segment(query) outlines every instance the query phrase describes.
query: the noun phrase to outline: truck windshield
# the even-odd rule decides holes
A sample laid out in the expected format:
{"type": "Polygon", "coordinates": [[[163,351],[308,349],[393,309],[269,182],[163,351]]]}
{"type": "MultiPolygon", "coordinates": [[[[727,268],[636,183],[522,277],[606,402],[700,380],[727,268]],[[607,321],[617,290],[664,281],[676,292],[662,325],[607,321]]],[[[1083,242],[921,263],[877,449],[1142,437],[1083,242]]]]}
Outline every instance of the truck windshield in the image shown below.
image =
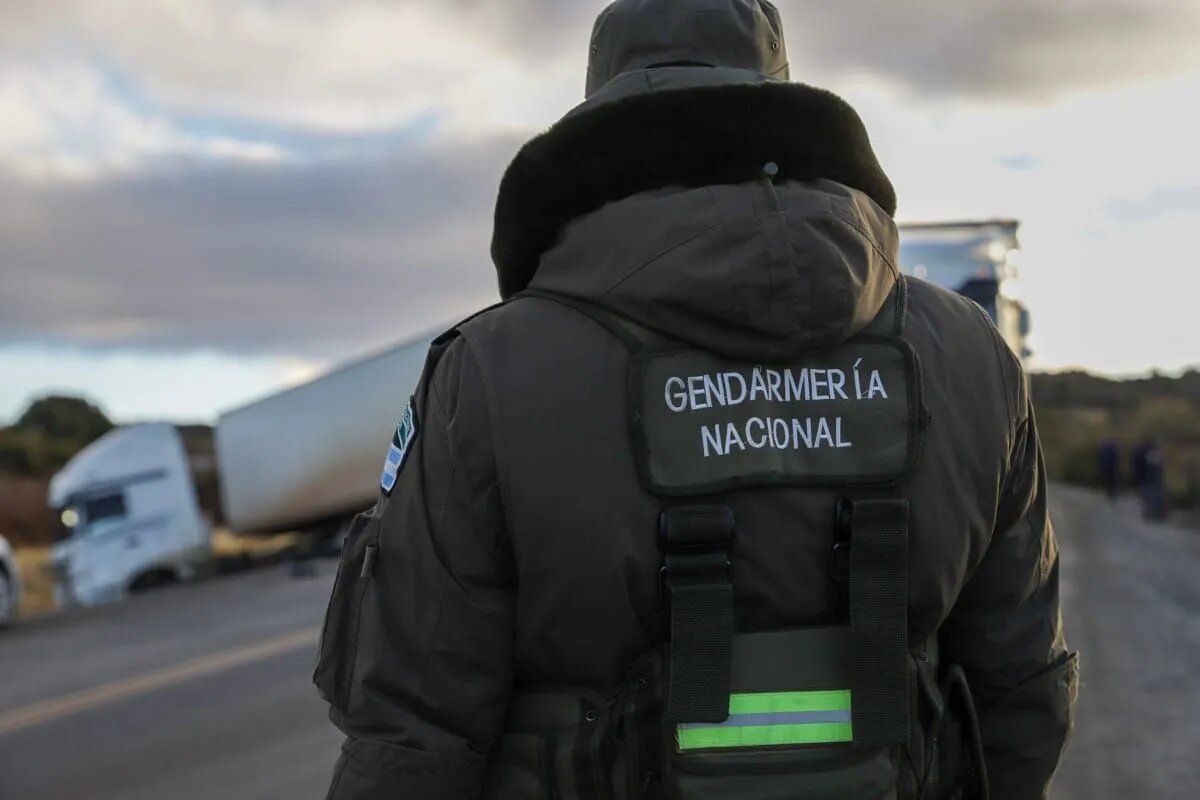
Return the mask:
{"type": "Polygon", "coordinates": [[[125,500],[124,495],[119,493],[90,498],[84,502],[84,515],[88,524],[93,524],[107,520],[124,518],[126,514],[125,500]]]}
{"type": "Polygon", "coordinates": [[[87,537],[101,535],[122,525],[126,517],[126,501],[123,493],[113,493],[86,498],[83,503],[83,520],[87,537]]]}
{"type": "Polygon", "coordinates": [[[102,533],[123,522],[127,515],[126,500],[123,493],[111,493],[89,497],[74,497],[69,504],[60,510],[58,523],[57,540],[61,541],[69,539],[81,533],[90,536],[102,533]]]}
{"type": "Polygon", "coordinates": [[[974,236],[936,237],[913,232],[902,235],[900,250],[901,269],[904,273],[960,293],[968,283],[986,280],[996,283],[1002,278],[1008,250],[1004,243],[990,236],[974,236]]]}

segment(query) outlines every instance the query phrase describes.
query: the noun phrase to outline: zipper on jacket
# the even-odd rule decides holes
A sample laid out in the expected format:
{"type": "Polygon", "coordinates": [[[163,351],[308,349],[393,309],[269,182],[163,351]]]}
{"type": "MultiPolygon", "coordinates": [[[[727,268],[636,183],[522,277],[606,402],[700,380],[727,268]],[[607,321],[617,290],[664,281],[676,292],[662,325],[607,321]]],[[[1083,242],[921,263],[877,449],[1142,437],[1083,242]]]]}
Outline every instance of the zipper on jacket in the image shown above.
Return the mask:
{"type": "Polygon", "coordinates": [[[773,201],[776,211],[782,213],[783,209],[782,204],[775,187],[774,182],[779,175],[780,169],[777,163],[773,162],[769,162],[762,167],[762,180],[766,187],[773,201]]]}
{"type": "MultiPolygon", "coordinates": [[[[794,274],[796,271],[795,254],[790,244],[784,206],[778,193],[775,184],[780,174],[780,167],[776,162],[770,161],[763,165],[761,172],[761,181],[770,199],[778,226],[778,233],[779,239],[778,246],[781,250],[780,266],[794,274]]],[[[773,292],[767,303],[773,305],[776,301],[773,292]]]]}

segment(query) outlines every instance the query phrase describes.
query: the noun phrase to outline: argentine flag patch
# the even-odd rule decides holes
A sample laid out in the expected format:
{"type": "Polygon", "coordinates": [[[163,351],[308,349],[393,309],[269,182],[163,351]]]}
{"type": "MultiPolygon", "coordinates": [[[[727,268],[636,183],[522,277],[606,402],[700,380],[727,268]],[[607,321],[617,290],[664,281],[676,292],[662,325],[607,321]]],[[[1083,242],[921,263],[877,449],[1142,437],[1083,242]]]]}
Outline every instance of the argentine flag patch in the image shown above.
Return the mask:
{"type": "Polygon", "coordinates": [[[398,424],[386,457],[381,476],[381,488],[385,495],[390,495],[393,490],[410,449],[412,443],[415,439],[418,431],[418,424],[414,401],[410,398],[398,424]]]}

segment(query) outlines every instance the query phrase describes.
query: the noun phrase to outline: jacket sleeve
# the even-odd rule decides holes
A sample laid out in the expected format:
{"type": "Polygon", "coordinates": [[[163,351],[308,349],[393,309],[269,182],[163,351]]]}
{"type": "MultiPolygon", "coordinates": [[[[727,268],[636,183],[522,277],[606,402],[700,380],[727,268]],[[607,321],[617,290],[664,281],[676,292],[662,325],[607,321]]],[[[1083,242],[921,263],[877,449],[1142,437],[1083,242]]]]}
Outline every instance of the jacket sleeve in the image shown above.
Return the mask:
{"type": "Polygon", "coordinates": [[[1034,415],[1019,366],[1012,365],[1017,386],[1013,443],[1006,477],[1001,491],[991,545],[963,591],[942,630],[941,643],[946,662],[962,665],[979,713],[983,748],[992,800],[1033,800],[1046,797],[1071,727],[1078,680],[1077,654],[1068,653],[1062,630],[1059,585],[1059,553],[1048,511],[1046,479],[1034,415]]]}
{"type": "Polygon", "coordinates": [[[488,751],[499,734],[511,692],[513,582],[483,385],[466,341],[458,337],[447,345],[435,345],[413,402],[417,425],[393,489],[357,524],[345,549],[322,639],[316,682],[331,706],[331,719],[347,735],[328,796],[333,800],[472,800],[479,798],[488,751]]]}

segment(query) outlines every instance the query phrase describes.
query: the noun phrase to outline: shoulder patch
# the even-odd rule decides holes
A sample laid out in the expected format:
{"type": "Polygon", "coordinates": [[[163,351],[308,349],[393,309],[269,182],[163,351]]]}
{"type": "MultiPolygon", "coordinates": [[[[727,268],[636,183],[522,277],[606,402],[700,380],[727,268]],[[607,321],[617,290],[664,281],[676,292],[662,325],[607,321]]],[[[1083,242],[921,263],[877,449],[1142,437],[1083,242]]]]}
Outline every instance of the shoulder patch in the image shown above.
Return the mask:
{"type": "Polygon", "coordinates": [[[397,481],[419,429],[414,399],[410,398],[398,423],[383,466],[380,484],[385,495],[390,495],[397,481]]]}

